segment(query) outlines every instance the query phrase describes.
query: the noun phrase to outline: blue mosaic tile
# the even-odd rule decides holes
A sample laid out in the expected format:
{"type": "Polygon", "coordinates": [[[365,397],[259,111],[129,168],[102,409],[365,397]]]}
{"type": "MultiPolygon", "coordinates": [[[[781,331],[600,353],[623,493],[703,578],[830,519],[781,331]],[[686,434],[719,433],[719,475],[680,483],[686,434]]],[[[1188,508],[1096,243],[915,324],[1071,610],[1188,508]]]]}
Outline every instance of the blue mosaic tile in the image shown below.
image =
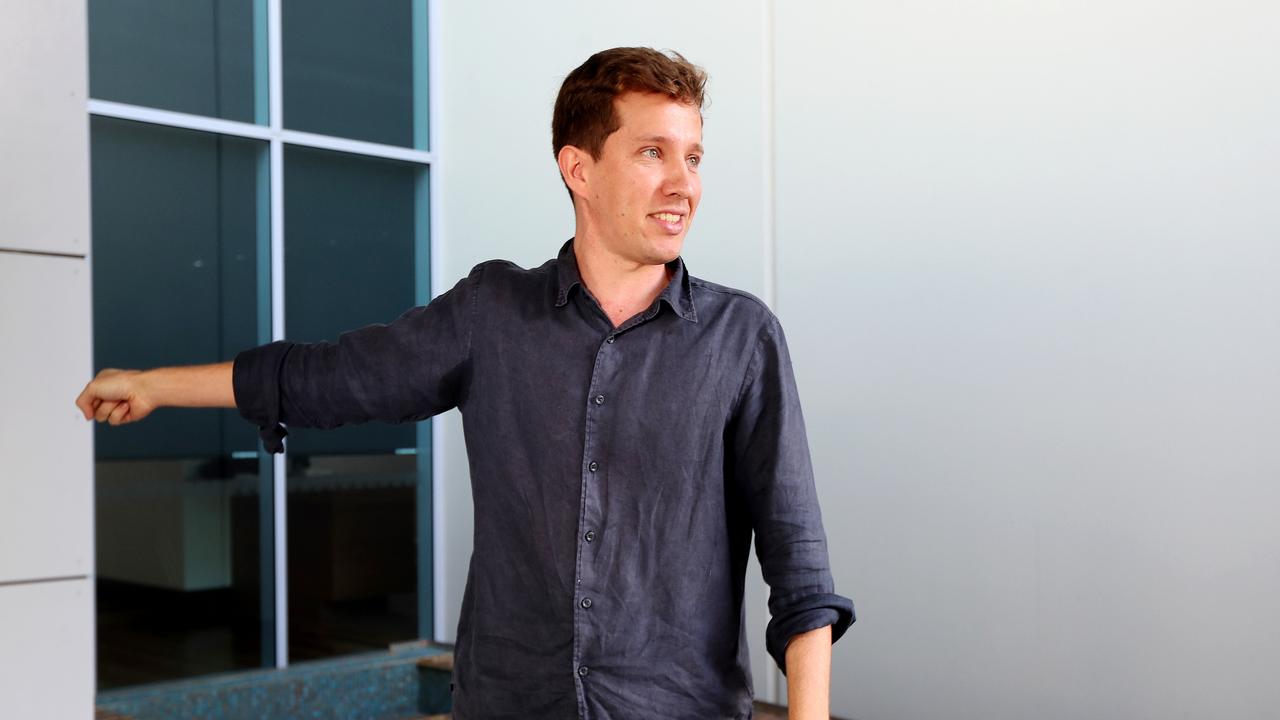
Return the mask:
{"type": "Polygon", "coordinates": [[[197,720],[335,720],[340,719],[397,720],[450,711],[449,672],[419,668],[417,659],[448,652],[438,648],[415,648],[350,656],[338,659],[301,663],[282,670],[256,670],[101,692],[96,701],[100,709],[139,720],[170,720],[174,718],[197,720]]]}

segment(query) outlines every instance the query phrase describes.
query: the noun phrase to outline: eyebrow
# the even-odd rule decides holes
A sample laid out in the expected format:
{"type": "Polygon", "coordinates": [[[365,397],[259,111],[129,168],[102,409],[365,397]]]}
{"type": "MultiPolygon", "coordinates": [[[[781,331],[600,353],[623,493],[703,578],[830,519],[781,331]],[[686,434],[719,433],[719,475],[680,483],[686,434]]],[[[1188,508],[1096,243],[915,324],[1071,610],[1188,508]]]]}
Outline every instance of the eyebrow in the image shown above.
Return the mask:
{"type": "MultiPolygon", "coordinates": [[[[670,138],[660,135],[653,135],[637,138],[641,142],[663,144],[668,144],[672,142],[670,138]]],[[[704,153],[703,145],[699,142],[694,144],[693,151],[699,153],[704,153]]]]}

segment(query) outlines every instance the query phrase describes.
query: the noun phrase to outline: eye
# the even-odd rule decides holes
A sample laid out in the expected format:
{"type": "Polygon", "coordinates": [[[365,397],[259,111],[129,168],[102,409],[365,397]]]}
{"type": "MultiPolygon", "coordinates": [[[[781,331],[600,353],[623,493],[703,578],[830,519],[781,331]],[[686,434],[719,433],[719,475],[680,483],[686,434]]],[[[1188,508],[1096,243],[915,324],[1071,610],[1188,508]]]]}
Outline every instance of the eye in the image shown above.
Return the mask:
{"type": "Polygon", "coordinates": [[[659,158],[659,152],[657,148],[650,147],[642,150],[642,155],[651,158],[655,159],[659,158]]]}
{"type": "Polygon", "coordinates": [[[701,156],[695,155],[691,155],[688,159],[689,164],[693,167],[696,168],[700,166],[702,160],[701,156]]]}

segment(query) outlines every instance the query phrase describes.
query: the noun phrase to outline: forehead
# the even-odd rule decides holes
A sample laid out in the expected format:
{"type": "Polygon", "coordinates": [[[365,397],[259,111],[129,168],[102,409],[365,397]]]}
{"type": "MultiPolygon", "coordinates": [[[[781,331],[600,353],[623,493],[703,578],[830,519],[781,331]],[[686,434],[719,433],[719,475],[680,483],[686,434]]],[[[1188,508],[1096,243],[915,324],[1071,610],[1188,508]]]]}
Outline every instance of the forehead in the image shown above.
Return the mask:
{"type": "Polygon", "coordinates": [[[702,132],[702,120],[699,110],[694,106],[657,93],[626,92],[613,99],[619,127],[615,134],[630,138],[649,135],[658,135],[682,142],[700,143],[702,132]]]}

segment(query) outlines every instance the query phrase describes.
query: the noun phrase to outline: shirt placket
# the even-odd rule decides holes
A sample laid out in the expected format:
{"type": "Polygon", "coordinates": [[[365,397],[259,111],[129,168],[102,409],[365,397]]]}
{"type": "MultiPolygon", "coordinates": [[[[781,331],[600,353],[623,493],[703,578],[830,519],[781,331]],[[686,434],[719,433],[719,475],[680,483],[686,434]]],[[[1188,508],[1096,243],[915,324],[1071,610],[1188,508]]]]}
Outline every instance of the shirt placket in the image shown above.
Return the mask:
{"type": "Polygon", "coordinates": [[[605,430],[616,415],[611,412],[610,392],[617,377],[619,330],[611,330],[598,346],[586,399],[584,446],[581,476],[580,515],[577,530],[577,552],[574,603],[574,669],[580,717],[587,718],[586,685],[600,675],[592,666],[593,658],[584,657],[584,647],[598,647],[598,644],[588,642],[598,626],[594,621],[600,612],[609,612],[601,603],[605,583],[609,580],[595,571],[595,550],[604,532],[604,485],[607,481],[610,457],[603,439],[610,435],[605,430]]]}

